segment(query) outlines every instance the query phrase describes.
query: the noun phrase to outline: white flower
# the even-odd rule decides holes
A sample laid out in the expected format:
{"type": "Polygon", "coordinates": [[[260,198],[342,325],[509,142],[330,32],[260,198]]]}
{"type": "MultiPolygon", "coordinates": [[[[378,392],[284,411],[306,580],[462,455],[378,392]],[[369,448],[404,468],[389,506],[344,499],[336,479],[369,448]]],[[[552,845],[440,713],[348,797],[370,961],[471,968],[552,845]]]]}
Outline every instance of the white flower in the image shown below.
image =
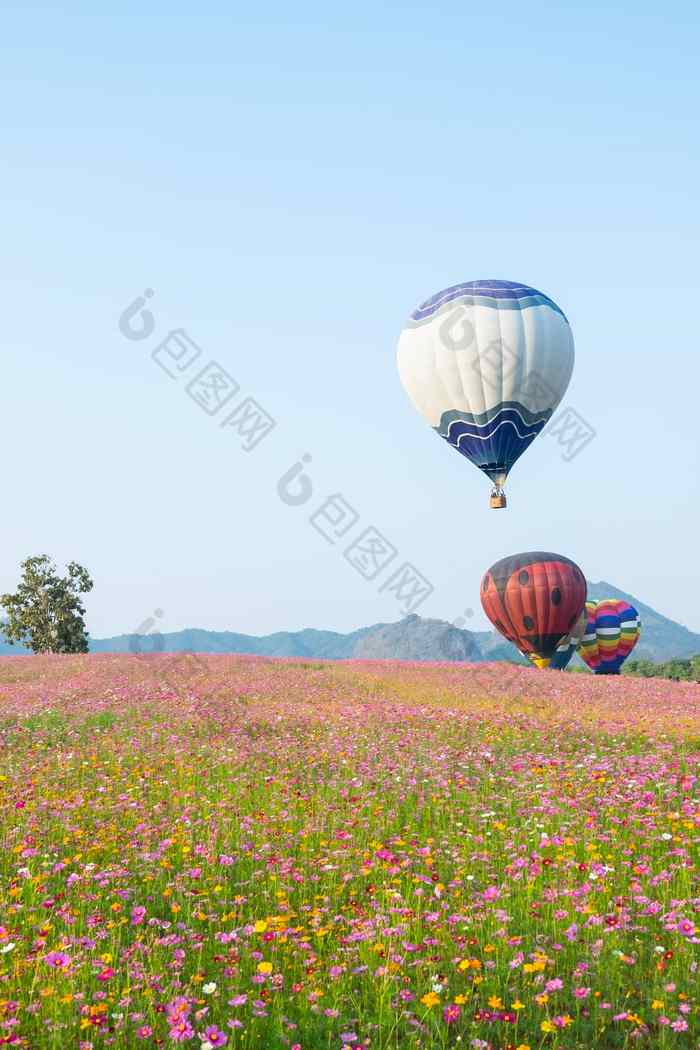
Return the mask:
{"type": "Polygon", "coordinates": [[[216,992],[217,986],[216,982],[210,982],[202,986],[202,992],[206,995],[210,995],[216,992]]]}
{"type": "Polygon", "coordinates": [[[662,833],[661,838],[662,840],[667,841],[671,840],[673,836],[672,835],[671,833],[665,832],[667,833],[662,833]]]}
{"type": "Polygon", "coordinates": [[[0,953],[6,954],[12,951],[16,947],[15,942],[9,942],[0,949],[0,953]]]}
{"type": "Polygon", "coordinates": [[[200,1050],[213,1050],[213,1045],[207,1040],[205,1040],[201,1042],[200,1046],[200,1050]]]}

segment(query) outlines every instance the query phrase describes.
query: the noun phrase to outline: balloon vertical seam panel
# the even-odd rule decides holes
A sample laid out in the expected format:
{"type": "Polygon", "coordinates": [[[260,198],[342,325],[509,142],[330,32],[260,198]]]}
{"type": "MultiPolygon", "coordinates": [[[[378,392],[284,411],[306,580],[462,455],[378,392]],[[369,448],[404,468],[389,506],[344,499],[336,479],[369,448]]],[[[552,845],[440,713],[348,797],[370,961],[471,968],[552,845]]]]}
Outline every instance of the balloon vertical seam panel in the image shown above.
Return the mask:
{"type": "Polygon", "coordinates": [[[548,422],[566,391],[574,366],[574,343],[567,317],[552,299],[530,286],[514,282],[491,280],[454,285],[433,296],[414,311],[400,334],[397,356],[399,375],[410,400],[432,428],[452,446],[498,484],[504,483],[510,469],[548,422]]]}

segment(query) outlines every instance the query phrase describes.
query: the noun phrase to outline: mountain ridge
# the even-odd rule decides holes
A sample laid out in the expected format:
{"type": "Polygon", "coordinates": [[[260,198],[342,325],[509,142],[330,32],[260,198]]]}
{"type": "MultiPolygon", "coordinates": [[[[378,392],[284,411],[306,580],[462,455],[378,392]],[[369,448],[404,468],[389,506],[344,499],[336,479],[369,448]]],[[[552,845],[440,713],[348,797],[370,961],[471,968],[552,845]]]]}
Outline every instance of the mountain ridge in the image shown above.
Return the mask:
{"type": "MultiPolygon", "coordinates": [[[[230,631],[211,631],[199,628],[188,628],[180,631],[145,635],[125,634],[102,639],[89,638],[90,652],[188,652],[249,654],[276,657],[293,657],[315,659],[385,659],[464,662],[507,661],[522,663],[526,661],[515,647],[495,631],[470,631],[439,619],[421,617],[413,614],[395,623],[377,623],[347,633],[307,627],[297,631],[279,631],[259,636],[230,631]]],[[[658,662],[700,654],[700,636],[658,612],[650,606],[606,581],[588,581],[588,597],[596,601],[606,597],[627,600],[636,607],[642,620],[642,633],[633,657],[658,662]]],[[[25,654],[29,651],[22,646],[11,646],[0,637],[0,655],[25,654]]]]}

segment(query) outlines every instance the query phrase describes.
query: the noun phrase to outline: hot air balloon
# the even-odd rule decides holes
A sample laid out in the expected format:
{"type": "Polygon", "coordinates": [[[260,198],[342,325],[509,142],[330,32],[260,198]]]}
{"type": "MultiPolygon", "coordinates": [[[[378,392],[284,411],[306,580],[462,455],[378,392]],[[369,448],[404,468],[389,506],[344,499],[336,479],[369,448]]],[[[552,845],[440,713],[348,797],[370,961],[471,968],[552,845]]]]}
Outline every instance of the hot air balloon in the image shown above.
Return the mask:
{"type": "Polygon", "coordinates": [[[500,633],[515,645],[524,655],[537,658],[538,666],[547,666],[563,638],[573,630],[584,609],[586,594],[586,581],[580,568],[571,560],[561,555],[545,552],[526,552],[507,557],[494,564],[483,577],[481,585],[481,602],[486,615],[500,633]]]}
{"type": "Polygon", "coordinates": [[[585,631],[578,649],[579,654],[590,669],[601,675],[619,674],[622,665],[636,644],[640,635],[641,625],[638,612],[631,604],[623,600],[605,599],[600,602],[586,602],[587,621],[585,631]]]}
{"type": "Polygon", "coordinates": [[[572,631],[561,641],[554,654],[551,660],[550,667],[556,670],[565,670],[577,649],[585,632],[587,620],[587,613],[585,608],[584,608],[572,631]]]}
{"type": "Polygon", "coordinates": [[[574,345],[570,326],[562,310],[547,296],[526,285],[502,280],[482,280],[455,285],[437,293],[415,310],[401,332],[397,355],[400,380],[417,410],[445,440],[492,479],[491,507],[506,507],[503,487],[510,469],[544,427],[564,395],[574,367],[574,345]]]}

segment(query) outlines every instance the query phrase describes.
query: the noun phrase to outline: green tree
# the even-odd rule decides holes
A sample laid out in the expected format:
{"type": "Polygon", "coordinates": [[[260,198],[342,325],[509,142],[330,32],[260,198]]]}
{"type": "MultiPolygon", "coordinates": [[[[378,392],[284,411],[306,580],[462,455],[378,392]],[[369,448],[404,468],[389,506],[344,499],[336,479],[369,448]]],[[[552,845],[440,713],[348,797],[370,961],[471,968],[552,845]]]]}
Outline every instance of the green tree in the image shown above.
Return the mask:
{"type": "Polygon", "coordinates": [[[76,562],[68,563],[66,577],[59,576],[54,562],[46,555],[28,557],[21,565],[22,577],[16,592],[0,596],[0,605],[5,611],[7,619],[0,628],[10,644],[23,643],[35,652],[72,653],[88,651],[88,637],[83,617],[85,612],[80,596],[93,589],[93,582],[87,570],[76,562]]]}

